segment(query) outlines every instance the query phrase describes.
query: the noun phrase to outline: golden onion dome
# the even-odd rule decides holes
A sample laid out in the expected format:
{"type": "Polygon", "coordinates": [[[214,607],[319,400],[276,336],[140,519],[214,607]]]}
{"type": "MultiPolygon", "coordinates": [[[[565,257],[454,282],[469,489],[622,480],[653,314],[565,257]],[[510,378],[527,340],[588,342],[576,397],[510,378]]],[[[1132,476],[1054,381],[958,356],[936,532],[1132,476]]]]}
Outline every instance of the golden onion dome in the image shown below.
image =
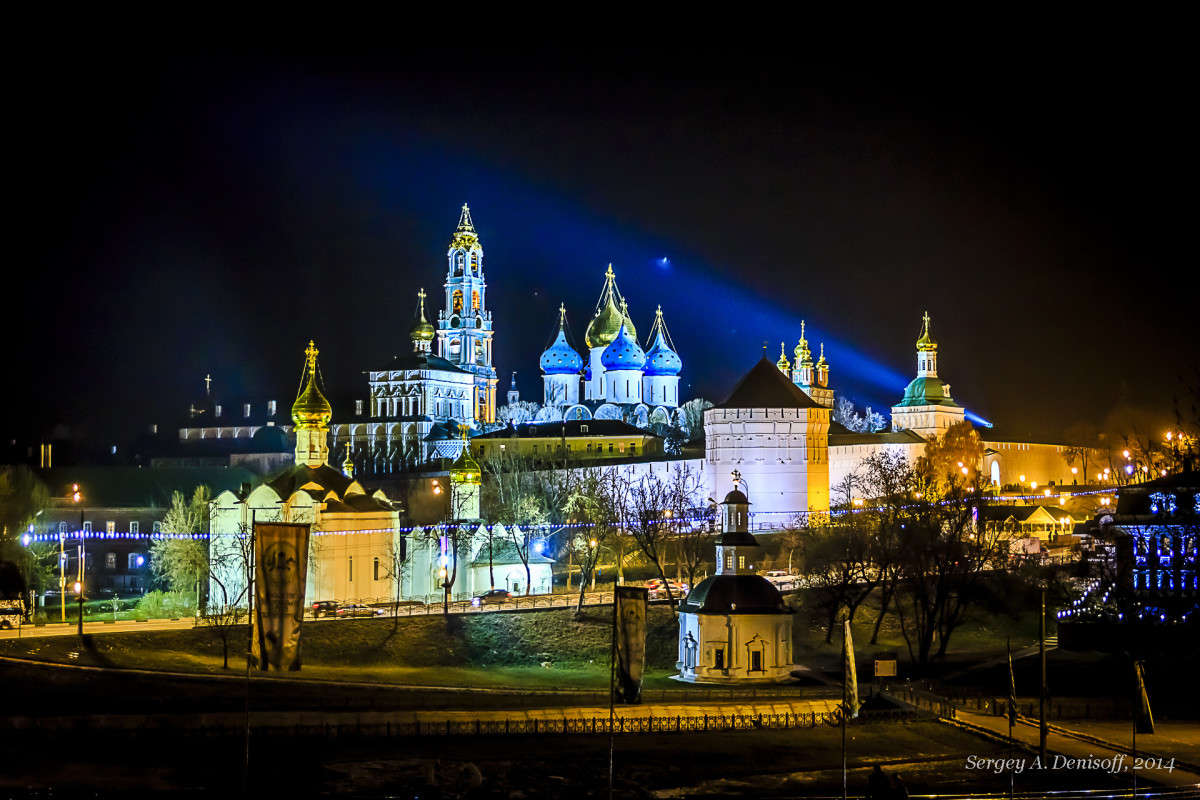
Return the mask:
{"type": "Polygon", "coordinates": [[[413,340],[418,341],[431,342],[435,337],[436,333],[433,325],[427,321],[424,311],[424,302],[426,294],[423,288],[418,291],[419,305],[419,309],[416,317],[410,330],[410,336],[413,340]]]}
{"type": "Polygon", "coordinates": [[[319,351],[311,339],[305,353],[307,358],[305,385],[298,395],[292,407],[292,419],[297,426],[306,428],[327,426],[332,416],[331,406],[318,387],[316,375],[316,362],[319,351]]]}
{"type": "Polygon", "coordinates": [[[458,457],[449,470],[449,476],[452,483],[481,484],[481,468],[471,453],[466,426],[462,427],[463,447],[458,457]]]}
{"type": "Polygon", "coordinates": [[[802,319],[801,330],[801,335],[797,345],[794,350],[794,354],[795,364],[797,368],[812,365],[811,353],[806,335],[806,322],[802,319]]]}
{"type": "Polygon", "coordinates": [[[624,318],[610,293],[605,304],[589,323],[585,333],[585,341],[588,348],[605,347],[615,339],[620,329],[624,318]]]}
{"type": "Polygon", "coordinates": [[[781,341],[781,346],[780,357],[776,364],[781,371],[786,374],[790,368],[790,364],[785,354],[785,344],[781,341]]]}
{"type": "Polygon", "coordinates": [[[614,341],[623,323],[631,338],[637,341],[637,331],[629,315],[627,304],[621,297],[619,307],[617,301],[620,296],[615,284],[615,275],[609,263],[605,276],[605,283],[601,296],[600,307],[589,324],[585,332],[585,342],[588,348],[606,347],[614,341]]]}
{"type": "Polygon", "coordinates": [[[937,344],[931,335],[929,328],[931,318],[926,310],[923,317],[923,321],[924,325],[922,334],[916,343],[916,348],[920,351],[931,351],[937,349],[937,344]]]}

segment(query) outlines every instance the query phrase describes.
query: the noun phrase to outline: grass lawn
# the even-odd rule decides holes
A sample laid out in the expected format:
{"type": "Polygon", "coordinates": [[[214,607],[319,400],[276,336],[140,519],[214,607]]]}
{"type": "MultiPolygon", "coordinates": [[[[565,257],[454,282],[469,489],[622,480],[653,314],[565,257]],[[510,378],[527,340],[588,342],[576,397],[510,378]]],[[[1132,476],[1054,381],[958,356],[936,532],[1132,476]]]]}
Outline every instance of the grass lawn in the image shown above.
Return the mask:
{"type": "MultiPolygon", "coordinates": [[[[325,621],[306,623],[303,630],[304,677],[435,685],[566,688],[603,687],[608,681],[611,617],[609,609],[597,606],[576,621],[570,609],[480,615],[325,621]]],[[[221,672],[222,645],[211,628],[175,631],[94,634],[83,648],[75,637],[30,638],[0,642],[0,653],[62,662],[177,671],[221,672]]],[[[1036,612],[998,591],[973,608],[951,640],[944,668],[957,668],[1004,652],[1005,639],[1011,637],[1015,648],[1036,640],[1036,612]]],[[[788,598],[797,611],[793,622],[798,663],[831,673],[839,670],[841,642],[838,633],[826,645],[823,616],[812,607],[812,599],[802,593],[788,598]]],[[[678,624],[671,608],[659,604],[649,608],[646,687],[668,689],[680,686],[671,679],[677,653],[678,624]]],[[[875,653],[893,651],[900,657],[902,677],[913,674],[896,614],[886,615],[877,645],[869,644],[879,605],[874,597],[860,608],[853,626],[861,680],[871,680],[870,660],[875,653]]],[[[229,636],[230,667],[240,668],[246,633],[243,627],[229,636]]]]}

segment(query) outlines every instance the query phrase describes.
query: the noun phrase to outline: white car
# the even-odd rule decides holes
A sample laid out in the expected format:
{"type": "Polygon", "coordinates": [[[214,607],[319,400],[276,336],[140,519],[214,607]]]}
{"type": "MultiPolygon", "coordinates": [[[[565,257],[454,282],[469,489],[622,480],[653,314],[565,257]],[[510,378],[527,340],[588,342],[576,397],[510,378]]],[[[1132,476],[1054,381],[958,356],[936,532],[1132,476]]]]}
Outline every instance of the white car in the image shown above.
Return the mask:
{"type": "MultiPolygon", "coordinates": [[[[666,587],[661,579],[651,579],[646,582],[649,600],[667,599],[668,593],[666,587]]],[[[681,583],[668,579],[671,597],[677,600],[681,600],[687,596],[689,586],[685,583],[681,583]]]]}
{"type": "Polygon", "coordinates": [[[0,602],[0,629],[10,629],[17,628],[22,624],[23,616],[23,611],[18,603],[0,602]]]}
{"type": "Polygon", "coordinates": [[[798,576],[793,575],[783,570],[768,570],[761,575],[781,591],[790,591],[799,588],[799,583],[798,576]]]}

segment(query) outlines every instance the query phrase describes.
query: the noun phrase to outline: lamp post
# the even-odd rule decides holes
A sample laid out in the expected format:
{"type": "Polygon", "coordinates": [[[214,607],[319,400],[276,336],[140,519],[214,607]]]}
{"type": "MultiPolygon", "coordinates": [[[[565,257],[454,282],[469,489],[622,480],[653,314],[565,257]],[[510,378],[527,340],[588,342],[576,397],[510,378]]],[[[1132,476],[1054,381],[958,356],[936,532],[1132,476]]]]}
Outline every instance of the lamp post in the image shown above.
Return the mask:
{"type": "MultiPolygon", "coordinates": [[[[84,535],[84,519],[85,511],[81,503],[82,498],[78,484],[73,484],[72,501],[80,507],[80,522],[78,532],[79,539],[78,552],[78,564],[77,581],[74,587],[77,595],[78,607],[78,635],[83,636],[84,590],[84,574],[85,558],[84,535]]],[[[63,619],[65,623],[65,573],[60,571],[60,580],[63,585],[64,592],[63,599],[63,619]]]]}

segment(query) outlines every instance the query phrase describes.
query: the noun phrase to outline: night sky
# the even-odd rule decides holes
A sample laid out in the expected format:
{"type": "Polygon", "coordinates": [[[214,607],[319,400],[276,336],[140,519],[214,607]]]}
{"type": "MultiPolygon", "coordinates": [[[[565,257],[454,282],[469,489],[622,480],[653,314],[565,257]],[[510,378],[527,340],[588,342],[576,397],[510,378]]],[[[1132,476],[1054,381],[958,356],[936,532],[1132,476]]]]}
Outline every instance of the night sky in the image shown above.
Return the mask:
{"type": "Polygon", "coordinates": [[[811,342],[825,341],[834,389],[881,411],[897,400],[916,369],[913,347],[926,308],[941,346],[939,372],[969,411],[1034,440],[1054,439],[1079,420],[1100,424],[1119,402],[1168,409],[1199,363],[1193,245],[1194,130],[1180,72],[1162,65],[1028,65],[1019,69],[835,70],[757,63],[753,72],[616,65],[611,73],[516,64],[432,74],[426,58],[167,57],[78,61],[29,81],[14,95],[16,206],[9,261],[19,291],[9,309],[20,332],[9,355],[11,437],[38,437],[58,424],[118,442],[148,424],[175,425],[210,373],[221,398],[293,399],[307,339],[316,338],[333,397],[367,395],[364,372],[410,348],[406,335],[419,286],[439,297],[448,240],[463,202],[469,202],[482,240],[502,393],[514,369],[524,398],[541,399],[537,356],[553,335],[558,303],[565,302],[578,345],[610,261],[643,337],[659,302],[685,364],[681,394],[720,401],[767,347],[773,361],[784,339],[790,356],[805,317],[811,342]]]}

